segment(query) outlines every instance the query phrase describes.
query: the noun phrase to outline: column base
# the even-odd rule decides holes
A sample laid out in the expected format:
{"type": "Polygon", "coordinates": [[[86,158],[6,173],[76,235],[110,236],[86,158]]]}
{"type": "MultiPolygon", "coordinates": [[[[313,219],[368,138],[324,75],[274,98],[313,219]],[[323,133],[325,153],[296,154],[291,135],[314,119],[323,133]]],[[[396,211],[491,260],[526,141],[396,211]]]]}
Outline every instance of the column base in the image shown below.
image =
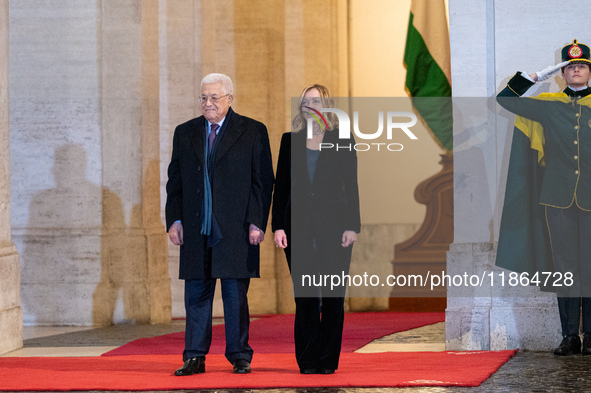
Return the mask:
{"type": "MultiPolygon", "coordinates": [[[[536,286],[510,286],[506,280],[503,287],[498,280],[493,287],[489,285],[472,289],[472,296],[468,296],[464,287],[461,292],[448,287],[448,300],[446,312],[446,350],[497,350],[516,349],[538,351],[550,351],[559,344],[561,337],[560,323],[555,293],[542,292],[536,286]],[[454,291],[460,296],[454,296],[454,291]]],[[[495,266],[496,252],[496,243],[455,243],[451,245],[447,260],[447,274],[475,274],[479,276],[493,272],[496,276],[503,271],[507,277],[510,272],[495,266]]]]}
{"type": "Polygon", "coordinates": [[[23,320],[22,319],[22,311],[20,301],[20,270],[19,257],[13,245],[6,248],[0,249],[0,354],[2,354],[21,348],[23,344],[22,333],[23,320]]]}

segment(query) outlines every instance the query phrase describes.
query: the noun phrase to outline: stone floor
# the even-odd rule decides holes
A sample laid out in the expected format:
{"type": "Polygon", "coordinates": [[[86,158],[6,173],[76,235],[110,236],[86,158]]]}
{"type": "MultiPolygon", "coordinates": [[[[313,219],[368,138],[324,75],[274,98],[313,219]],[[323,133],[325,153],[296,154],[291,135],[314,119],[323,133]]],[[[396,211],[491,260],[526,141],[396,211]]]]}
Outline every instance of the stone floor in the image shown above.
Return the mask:
{"type": "MultiPolygon", "coordinates": [[[[206,393],[334,393],[384,393],[389,392],[404,393],[431,392],[436,393],[459,392],[580,392],[591,391],[591,357],[574,356],[564,357],[556,357],[549,353],[524,351],[517,354],[479,387],[469,388],[452,387],[448,388],[437,387],[389,388],[319,388],[243,390],[230,390],[200,391],[206,393]]],[[[182,331],[184,327],[184,321],[180,320],[169,324],[151,325],[116,325],[104,328],[40,327],[24,327],[24,348],[3,356],[96,356],[135,339],[182,331]]],[[[360,349],[359,352],[410,351],[436,351],[444,349],[445,333],[444,323],[436,324],[391,335],[377,340],[360,349]]],[[[223,323],[221,319],[214,323],[223,323]]]]}

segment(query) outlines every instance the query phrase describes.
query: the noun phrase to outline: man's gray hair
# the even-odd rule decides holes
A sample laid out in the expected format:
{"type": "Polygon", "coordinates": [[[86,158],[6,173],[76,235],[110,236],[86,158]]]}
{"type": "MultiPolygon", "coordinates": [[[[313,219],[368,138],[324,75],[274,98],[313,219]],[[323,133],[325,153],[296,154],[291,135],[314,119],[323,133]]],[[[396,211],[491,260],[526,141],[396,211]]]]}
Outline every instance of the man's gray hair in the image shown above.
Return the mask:
{"type": "Polygon", "coordinates": [[[224,74],[216,73],[212,73],[205,76],[201,81],[201,89],[204,84],[213,83],[221,83],[222,91],[224,95],[229,94],[233,94],[233,84],[231,78],[224,74]]]}

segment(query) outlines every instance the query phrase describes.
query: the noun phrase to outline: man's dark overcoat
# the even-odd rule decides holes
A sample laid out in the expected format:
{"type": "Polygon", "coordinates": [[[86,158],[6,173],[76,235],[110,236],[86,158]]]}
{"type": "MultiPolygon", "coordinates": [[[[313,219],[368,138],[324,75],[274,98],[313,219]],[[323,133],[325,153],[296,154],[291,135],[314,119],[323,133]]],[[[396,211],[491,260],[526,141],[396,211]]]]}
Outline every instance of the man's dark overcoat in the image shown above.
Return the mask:
{"type": "MultiPolygon", "coordinates": [[[[249,227],[251,223],[264,231],[266,227],[271,200],[273,184],[273,172],[271,154],[267,130],[264,124],[236,113],[230,108],[216,140],[209,170],[212,193],[213,215],[222,237],[212,248],[211,278],[244,278],[259,277],[259,246],[249,244],[249,227]]],[[[208,276],[205,270],[204,259],[207,237],[201,234],[204,191],[204,155],[207,121],[201,116],[178,126],[174,132],[172,157],[168,170],[166,213],[167,231],[175,221],[180,220],[183,226],[184,243],[180,248],[180,279],[202,279],[208,276]]]]}

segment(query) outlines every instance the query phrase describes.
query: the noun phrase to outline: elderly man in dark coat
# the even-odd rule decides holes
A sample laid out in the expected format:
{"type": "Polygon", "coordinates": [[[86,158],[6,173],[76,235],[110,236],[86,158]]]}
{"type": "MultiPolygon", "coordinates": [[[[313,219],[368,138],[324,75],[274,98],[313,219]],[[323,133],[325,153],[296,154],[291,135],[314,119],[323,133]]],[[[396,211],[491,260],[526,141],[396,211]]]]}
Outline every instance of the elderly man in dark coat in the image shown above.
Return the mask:
{"type": "Polygon", "coordinates": [[[209,74],[202,80],[200,101],[203,115],[178,126],[174,133],[172,157],[168,170],[166,217],[169,238],[176,245],[180,245],[180,278],[185,280],[186,331],[185,336],[184,365],[174,373],[180,376],[205,373],[205,358],[211,343],[213,297],[217,278],[221,281],[225,323],[226,343],[225,357],[233,364],[234,373],[249,373],[253,352],[248,343],[249,331],[249,314],[247,296],[250,278],[259,276],[259,244],[264,238],[273,187],[273,169],[267,129],[262,123],[235,113],[230,106],[233,100],[233,86],[230,78],[222,74],[209,74]]]}

